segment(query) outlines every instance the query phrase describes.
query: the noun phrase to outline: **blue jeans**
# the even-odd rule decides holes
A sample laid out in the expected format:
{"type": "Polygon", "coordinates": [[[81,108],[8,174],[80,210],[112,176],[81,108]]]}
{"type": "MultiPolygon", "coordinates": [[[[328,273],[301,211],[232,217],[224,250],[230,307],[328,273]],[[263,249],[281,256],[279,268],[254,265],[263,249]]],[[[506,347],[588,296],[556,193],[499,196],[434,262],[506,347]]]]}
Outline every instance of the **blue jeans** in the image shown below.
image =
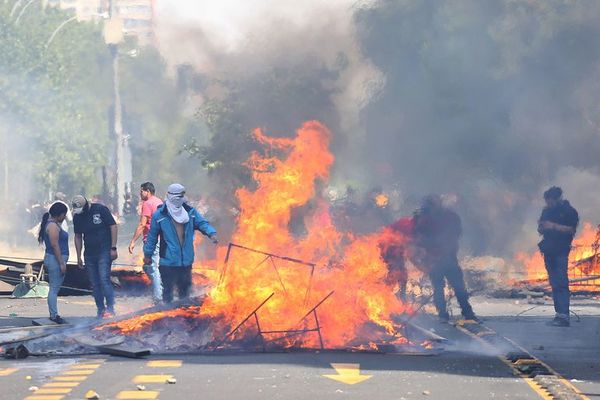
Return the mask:
{"type": "Polygon", "coordinates": [[[160,248],[160,244],[158,242],[152,257],[152,263],[150,269],[144,269],[144,272],[150,277],[152,284],[153,294],[153,298],[155,302],[160,302],[162,299],[163,288],[162,285],[160,272],[159,267],[160,256],[159,252],[160,248]]]}
{"type": "MultiPolygon", "coordinates": [[[[55,318],[58,314],[57,297],[64,280],[65,275],[61,271],[59,263],[56,257],[50,254],[45,254],[44,261],[44,265],[48,273],[49,279],[49,293],[47,299],[50,317],[55,318]]],[[[64,261],[67,262],[69,256],[64,254],[62,256],[64,261]]]]}
{"type": "Polygon", "coordinates": [[[555,312],[557,317],[569,319],[570,313],[569,309],[570,303],[570,295],[568,273],[568,252],[567,254],[551,255],[544,255],[545,266],[548,273],[549,281],[551,286],[555,312]]]}
{"type": "Polygon", "coordinates": [[[92,284],[93,294],[97,308],[98,315],[101,315],[106,310],[114,313],[114,292],[112,284],[110,280],[110,275],[112,263],[111,257],[109,251],[106,251],[97,256],[84,256],[85,265],[91,284],[92,284]]]}

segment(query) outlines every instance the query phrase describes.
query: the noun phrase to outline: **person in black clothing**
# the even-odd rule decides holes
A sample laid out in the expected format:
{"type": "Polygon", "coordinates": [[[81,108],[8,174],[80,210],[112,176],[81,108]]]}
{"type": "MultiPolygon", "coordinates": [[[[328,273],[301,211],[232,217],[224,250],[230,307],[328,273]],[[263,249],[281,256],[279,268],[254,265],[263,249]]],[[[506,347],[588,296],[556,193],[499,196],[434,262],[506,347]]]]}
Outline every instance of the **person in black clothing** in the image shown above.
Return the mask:
{"type": "Polygon", "coordinates": [[[116,246],[118,231],[116,223],[110,211],[106,206],[95,203],[89,203],[84,196],[78,195],[72,201],[74,231],[75,235],[75,248],[79,267],[83,269],[83,262],[81,256],[82,247],[85,247],[84,257],[85,264],[92,287],[97,310],[97,316],[101,318],[114,316],[114,292],[110,277],[112,262],[117,259],[118,255],[116,246]]]}
{"type": "Polygon", "coordinates": [[[460,217],[453,211],[443,206],[441,197],[437,195],[431,195],[425,198],[420,209],[416,211],[413,217],[413,237],[415,248],[415,259],[424,270],[428,271],[433,288],[433,300],[441,322],[449,322],[449,317],[444,293],[445,279],[453,289],[464,317],[468,320],[479,321],[475,315],[468,299],[468,294],[464,281],[463,274],[458,262],[457,256],[462,229],[460,217]]]}
{"type": "Polygon", "coordinates": [[[544,237],[538,245],[543,256],[552,291],[555,311],[555,318],[547,324],[554,326],[566,327],[570,326],[570,297],[568,273],[568,259],[571,248],[571,244],[579,222],[579,217],[577,212],[568,201],[562,199],[562,189],[558,187],[552,187],[543,194],[546,206],[543,210],[538,223],[538,232],[544,237]]]}

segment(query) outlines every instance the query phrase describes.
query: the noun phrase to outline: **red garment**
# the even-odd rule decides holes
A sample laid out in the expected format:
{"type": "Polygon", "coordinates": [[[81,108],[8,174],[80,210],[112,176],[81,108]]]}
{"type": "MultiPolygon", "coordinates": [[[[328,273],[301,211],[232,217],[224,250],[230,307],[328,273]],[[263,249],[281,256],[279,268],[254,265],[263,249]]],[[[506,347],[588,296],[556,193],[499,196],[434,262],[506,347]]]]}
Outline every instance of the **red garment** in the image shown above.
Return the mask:
{"type": "Polygon", "coordinates": [[[151,196],[148,200],[142,202],[141,215],[147,217],[147,221],[143,231],[143,236],[144,242],[147,238],[147,236],[150,229],[151,222],[152,216],[155,212],[159,206],[163,204],[162,200],[155,196],[151,196]]]}

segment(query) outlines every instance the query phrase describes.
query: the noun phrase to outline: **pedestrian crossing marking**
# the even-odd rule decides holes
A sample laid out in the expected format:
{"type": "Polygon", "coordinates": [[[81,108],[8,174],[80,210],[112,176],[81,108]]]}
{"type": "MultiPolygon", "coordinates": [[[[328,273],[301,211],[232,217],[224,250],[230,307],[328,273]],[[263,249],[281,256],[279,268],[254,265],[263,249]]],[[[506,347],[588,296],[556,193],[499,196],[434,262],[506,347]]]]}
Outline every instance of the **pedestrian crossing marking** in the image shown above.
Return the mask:
{"type": "Polygon", "coordinates": [[[35,395],[42,394],[67,394],[71,392],[73,390],[70,388],[41,388],[35,391],[35,395]]]}
{"type": "Polygon", "coordinates": [[[62,373],[62,375],[90,375],[94,373],[96,371],[94,370],[67,370],[62,373]]]}
{"type": "Polygon", "coordinates": [[[18,371],[18,368],[7,368],[3,369],[0,369],[0,376],[8,376],[12,374],[17,371],[18,371]]]}
{"type": "Polygon", "coordinates": [[[63,381],[70,382],[81,382],[87,379],[87,376],[58,376],[53,378],[52,379],[56,381],[60,381],[65,382],[63,381]]]}
{"type": "Polygon", "coordinates": [[[178,368],[182,366],[183,361],[181,360],[152,360],[147,362],[146,366],[153,368],[178,368]]]}
{"type": "Polygon", "coordinates": [[[81,383],[79,382],[49,382],[51,383],[47,383],[42,386],[44,388],[58,388],[63,387],[72,388],[76,387],[81,383]]]}
{"type": "Polygon", "coordinates": [[[122,391],[117,394],[116,400],[152,400],[158,398],[159,392],[157,391],[122,391]]]}
{"type": "Polygon", "coordinates": [[[74,369],[95,369],[99,368],[102,364],[76,364],[78,365],[73,365],[69,368],[74,369]]]}
{"type": "Polygon", "coordinates": [[[133,383],[137,384],[144,383],[165,383],[165,382],[174,377],[171,375],[138,375],[133,378],[133,383]]]}
{"type": "Polygon", "coordinates": [[[25,398],[25,400],[60,400],[64,398],[66,396],[60,395],[33,395],[25,398]]]}

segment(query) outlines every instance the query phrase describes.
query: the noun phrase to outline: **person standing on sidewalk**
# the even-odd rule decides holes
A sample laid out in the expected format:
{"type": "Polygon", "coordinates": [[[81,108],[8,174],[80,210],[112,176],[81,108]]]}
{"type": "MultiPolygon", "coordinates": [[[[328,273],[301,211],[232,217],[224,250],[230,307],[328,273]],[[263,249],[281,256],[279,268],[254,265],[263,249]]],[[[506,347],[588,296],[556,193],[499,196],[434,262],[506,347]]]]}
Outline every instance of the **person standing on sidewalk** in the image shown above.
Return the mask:
{"type": "Polygon", "coordinates": [[[548,189],[544,194],[546,206],[543,210],[538,223],[538,231],[543,237],[538,246],[543,256],[551,287],[555,311],[555,318],[547,323],[552,326],[566,327],[570,326],[570,296],[568,272],[568,259],[572,243],[579,221],[579,217],[577,212],[568,201],[562,198],[562,189],[555,186],[548,189]]]}
{"type": "Polygon", "coordinates": [[[110,210],[104,205],[89,202],[84,196],[78,195],[73,198],[72,205],[75,240],[74,239],[78,266],[82,269],[84,264],[81,257],[82,248],[85,248],[84,255],[85,265],[93,290],[93,294],[97,308],[97,316],[101,318],[114,316],[114,292],[110,277],[112,262],[118,258],[117,245],[118,228],[110,210]]]}
{"type": "Polygon", "coordinates": [[[191,272],[194,259],[194,234],[196,229],[210,238],[214,244],[218,243],[215,228],[194,208],[189,205],[185,197],[185,188],[180,184],[176,183],[169,186],[165,204],[159,207],[152,217],[150,229],[147,239],[144,245],[144,264],[150,264],[160,236],[160,257],[159,266],[163,289],[163,301],[170,304],[173,299],[173,287],[177,286],[179,299],[188,298],[192,280],[191,272]]]}
{"type": "MultiPolygon", "coordinates": [[[[162,200],[155,196],[155,186],[150,182],[146,182],[141,185],[140,193],[140,197],[142,201],[139,223],[128,248],[130,254],[133,254],[136,242],[141,235],[143,235],[143,243],[147,241],[148,232],[150,231],[152,216],[156,212],[157,208],[163,204],[162,200]]],[[[151,265],[147,264],[144,265],[144,270],[148,275],[152,281],[153,297],[155,303],[159,303],[162,299],[162,286],[159,268],[159,245],[158,243],[152,256],[152,261],[151,265]]]]}
{"type": "Polygon", "coordinates": [[[49,211],[44,214],[41,221],[38,237],[38,242],[45,245],[44,265],[48,273],[49,279],[49,293],[47,299],[50,317],[50,320],[58,324],[62,324],[67,323],[58,313],[57,297],[65,277],[66,271],[66,266],[69,256],[68,232],[62,229],[61,225],[65,219],[69,208],[63,202],[56,202],[50,207],[49,211]]]}

